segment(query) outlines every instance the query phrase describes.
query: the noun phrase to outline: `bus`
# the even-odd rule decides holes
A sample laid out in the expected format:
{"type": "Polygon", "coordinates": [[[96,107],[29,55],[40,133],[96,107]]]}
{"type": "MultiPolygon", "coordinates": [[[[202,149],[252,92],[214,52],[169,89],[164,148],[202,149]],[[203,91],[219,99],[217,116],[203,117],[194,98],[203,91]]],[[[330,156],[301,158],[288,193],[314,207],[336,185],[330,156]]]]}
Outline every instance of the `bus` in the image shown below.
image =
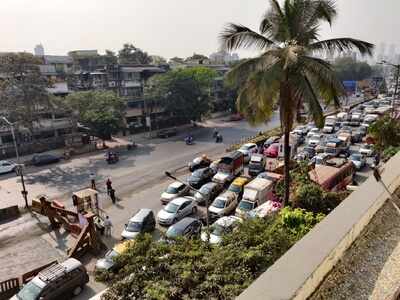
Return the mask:
{"type": "Polygon", "coordinates": [[[355,168],[352,162],[349,161],[340,166],[316,165],[314,169],[309,172],[310,179],[322,187],[326,191],[332,191],[332,192],[344,190],[346,189],[347,185],[351,185],[353,181],[353,177],[355,173],[355,168]]]}

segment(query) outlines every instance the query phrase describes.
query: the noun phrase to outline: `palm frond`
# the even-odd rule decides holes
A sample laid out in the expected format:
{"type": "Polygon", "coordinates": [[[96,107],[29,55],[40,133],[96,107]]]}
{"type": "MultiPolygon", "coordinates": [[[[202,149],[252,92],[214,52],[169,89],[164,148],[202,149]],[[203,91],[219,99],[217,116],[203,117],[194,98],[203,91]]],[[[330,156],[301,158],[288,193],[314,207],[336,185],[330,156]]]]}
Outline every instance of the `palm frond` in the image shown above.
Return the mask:
{"type": "Polygon", "coordinates": [[[296,79],[296,93],[298,97],[301,97],[303,104],[307,104],[308,109],[311,116],[318,128],[322,128],[324,124],[324,117],[323,110],[321,106],[317,95],[309,79],[305,76],[297,76],[296,79]]]}
{"type": "Polygon", "coordinates": [[[302,69],[303,74],[307,77],[314,88],[315,92],[322,98],[327,105],[332,105],[333,103],[336,107],[340,107],[340,103],[339,98],[345,95],[344,85],[339,81],[334,70],[333,69],[331,64],[321,59],[305,56],[300,57],[302,69]]]}
{"type": "Polygon", "coordinates": [[[220,40],[223,48],[229,51],[234,50],[241,48],[248,48],[253,47],[257,49],[263,50],[269,46],[274,44],[273,41],[258,33],[245,26],[232,23],[229,23],[222,32],[220,36],[220,40]]]}
{"type": "Polygon", "coordinates": [[[329,52],[335,51],[342,52],[350,50],[356,49],[363,55],[367,54],[371,56],[374,48],[374,45],[368,42],[356,39],[350,38],[338,38],[334,39],[330,39],[316,42],[311,44],[310,47],[311,50],[321,50],[329,52]]]}
{"type": "Polygon", "coordinates": [[[231,87],[236,88],[240,87],[249,77],[252,73],[261,68],[260,64],[262,63],[262,58],[258,57],[255,58],[247,59],[234,67],[226,74],[225,79],[226,84],[231,87]]]}
{"type": "Polygon", "coordinates": [[[276,102],[278,98],[281,78],[281,69],[277,64],[266,70],[255,72],[251,75],[243,86],[239,91],[237,102],[237,107],[239,111],[245,115],[247,120],[252,124],[258,124],[269,120],[273,112],[273,106],[276,102]]]}
{"type": "Polygon", "coordinates": [[[315,21],[323,20],[327,21],[331,26],[333,20],[337,14],[337,12],[334,0],[317,0],[319,1],[314,1],[314,13],[310,20],[317,20],[315,21]]]}

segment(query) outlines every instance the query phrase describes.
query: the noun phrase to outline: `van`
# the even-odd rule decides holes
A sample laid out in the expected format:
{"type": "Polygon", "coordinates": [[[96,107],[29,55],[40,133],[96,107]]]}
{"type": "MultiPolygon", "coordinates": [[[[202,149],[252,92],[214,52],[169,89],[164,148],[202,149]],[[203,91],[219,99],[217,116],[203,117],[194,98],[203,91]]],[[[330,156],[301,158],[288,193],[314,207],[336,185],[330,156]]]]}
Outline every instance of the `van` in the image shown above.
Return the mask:
{"type": "Polygon", "coordinates": [[[18,294],[11,298],[12,300],[27,299],[38,299],[45,300],[68,299],[71,297],[79,295],[87,282],[89,281],[89,277],[85,268],[79,260],[72,258],[70,258],[61,263],[57,263],[53,264],[41,271],[18,292],[18,294]]]}
{"type": "Polygon", "coordinates": [[[237,208],[236,207],[235,215],[239,217],[243,217],[247,213],[260,205],[264,203],[268,200],[268,197],[272,197],[273,188],[274,186],[274,182],[270,180],[262,178],[257,178],[248,183],[244,188],[244,192],[241,200],[237,208]]]}
{"type": "Polygon", "coordinates": [[[256,176],[260,173],[264,171],[265,171],[266,160],[264,156],[260,154],[253,154],[250,159],[250,161],[248,167],[248,174],[251,176],[256,176]]]}
{"type": "Polygon", "coordinates": [[[212,181],[220,184],[225,185],[232,181],[233,179],[244,171],[244,158],[243,153],[239,152],[240,151],[235,151],[221,158],[218,165],[217,173],[212,179],[212,181]]]}
{"type": "Polygon", "coordinates": [[[150,209],[140,209],[138,213],[137,213],[129,220],[124,229],[121,235],[123,239],[133,239],[141,233],[152,232],[155,228],[156,223],[153,211],[150,209]]]}

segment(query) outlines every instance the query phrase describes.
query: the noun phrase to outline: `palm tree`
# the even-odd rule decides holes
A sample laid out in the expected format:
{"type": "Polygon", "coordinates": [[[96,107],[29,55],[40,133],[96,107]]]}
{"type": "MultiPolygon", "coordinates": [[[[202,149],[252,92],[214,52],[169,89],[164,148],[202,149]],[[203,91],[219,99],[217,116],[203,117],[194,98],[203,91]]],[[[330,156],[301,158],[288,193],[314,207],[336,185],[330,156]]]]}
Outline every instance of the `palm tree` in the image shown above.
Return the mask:
{"type": "Polygon", "coordinates": [[[324,40],[319,40],[318,33],[321,23],[327,22],[331,25],[336,15],[335,2],[331,0],[285,0],[282,6],[275,0],[270,0],[270,8],[263,16],[258,33],[245,26],[231,23],[226,26],[220,37],[223,48],[229,51],[237,49],[255,48],[261,51],[260,55],[254,58],[248,59],[235,66],[227,75],[227,82],[239,89],[237,101],[237,107],[247,118],[253,124],[264,122],[269,120],[273,112],[274,103],[279,106],[280,112],[281,128],[284,134],[285,191],[284,204],[289,200],[289,187],[290,178],[289,173],[290,153],[289,139],[294,121],[299,115],[299,108],[306,105],[310,114],[317,126],[322,127],[324,122],[323,111],[320,104],[319,99],[323,99],[326,105],[340,106],[339,99],[344,93],[343,84],[337,79],[331,64],[312,55],[319,52],[340,52],[356,49],[362,54],[372,54],[373,44],[352,38],[343,38],[324,40]]]}

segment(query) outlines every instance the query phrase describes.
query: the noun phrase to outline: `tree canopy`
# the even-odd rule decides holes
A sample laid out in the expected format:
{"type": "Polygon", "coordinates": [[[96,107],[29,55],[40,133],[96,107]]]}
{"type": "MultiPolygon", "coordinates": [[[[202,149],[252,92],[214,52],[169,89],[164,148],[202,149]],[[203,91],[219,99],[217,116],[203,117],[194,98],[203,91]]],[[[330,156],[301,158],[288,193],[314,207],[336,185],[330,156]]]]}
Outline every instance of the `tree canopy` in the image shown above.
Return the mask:
{"type": "Polygon", "coordinates": [[[104,139],[109,139],[113,133],[117,132],[123,125],[124,114],[126,105],[124,100],[111,91],[86,91],[82,92],[78,92],[70,94],[66,97],[65,102],[75,111],[79,113],[78,120],[83,124],[89,127],[95,136],[104,139]]]}
{"type": "Polygon", "coordinates": [[[247,220],[231,233],[225,235],[220,246],[212,246],[198,239],[178,239],[173,242],[153,241],[150,235],[140,236],[128,251],[117,258],[117,264],[121,267],[116,273],[108,272],[98,274],[97,279],[112,284],[104,296],[105,300],[129,299],[232,299],[237,296],[281,256],[298,240],[302,237],[325,216],[321,214],[317,215],[300,209],[285,208],[281,213],[266,219],[247,220]]]}
{"type": "Polygon", "coordinates": [[[366,79],[370,77],[373,73],[373,69],[368,63],[364,62],[360,62],[350,57],[338,58],[334,63],[334,68],[340,81],[358,81],[366,79]]]}
{"type": "Polygon", "coordinates": [[[125,44],[124,44],[122,49],[118,51],[118,62],[121,64],[149,64],[151,63],[151,59],[149,55],[147,53],[136,47],[132,44],[127,43],[125,44]]]}
{"type": "Polygon", "coordinates": [[[157,75],[151,78],[149,84],[150,88],[146,92],[146,98],[157,99],[162,103],[166,111],[177,117],[187,121],[192,120],[200,120],[203,115],[209,111],[210,105],[210,91],[214,79],[217,75],[215,71],[205,67],[197,67],[193,68],[181,69],[171,71],[165,74],[157,75]]]}
{"type": "Polygon", "coordinates": [[[51,82],[41,75],[39,66],[42,62],[36,57],[27,53],[11,53],[0,57],[0,72],[3,76],[0,85],[0,96],[2,107],[12,122],[17,122],[30,130],[32,137],[35,129],[35,124],[40,118],[40,113],[46,110],[50,106],[49,95],[46,89],[51,86],[51,82]]]}

